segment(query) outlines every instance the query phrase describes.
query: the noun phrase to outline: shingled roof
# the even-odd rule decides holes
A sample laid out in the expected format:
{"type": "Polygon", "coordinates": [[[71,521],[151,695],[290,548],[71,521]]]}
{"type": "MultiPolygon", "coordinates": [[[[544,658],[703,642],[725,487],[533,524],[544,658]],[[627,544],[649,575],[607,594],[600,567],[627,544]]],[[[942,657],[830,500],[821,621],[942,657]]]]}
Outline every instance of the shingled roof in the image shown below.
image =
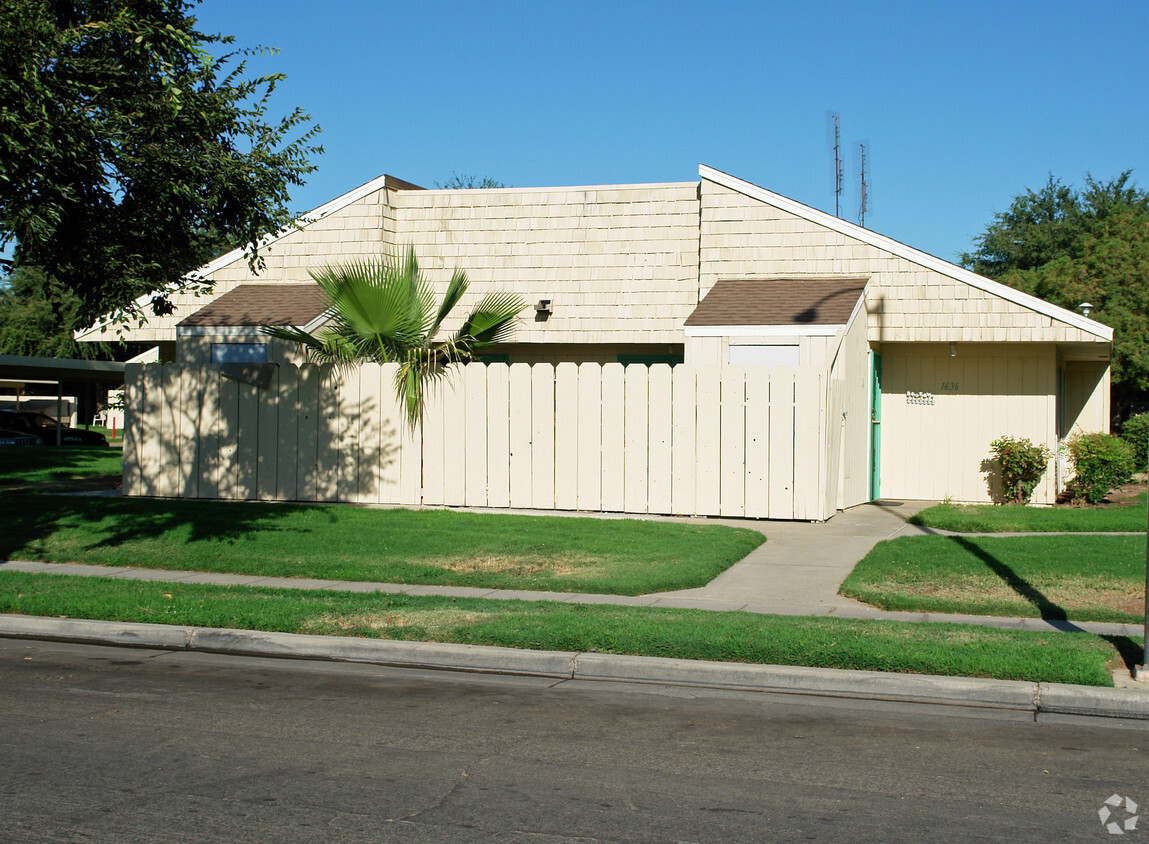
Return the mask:
{"type": "Polygon", "coordinates": [[[779,279],[721,280],[714,285],[685,322],[685,326],[805,325],[845,325],[864,290],[867,279],[862,278],[842,279],[779,279]]]}
{"type": "Polygon", "coordinates": [[[325,310],[325,303],[319,287],[312,283],[281,284],[277,283],[255,283],[239,285],[178,323],[179,327],[203,326],[222,327],[257,326],[261,325],[304,326],[320,316],[325,310]]]}

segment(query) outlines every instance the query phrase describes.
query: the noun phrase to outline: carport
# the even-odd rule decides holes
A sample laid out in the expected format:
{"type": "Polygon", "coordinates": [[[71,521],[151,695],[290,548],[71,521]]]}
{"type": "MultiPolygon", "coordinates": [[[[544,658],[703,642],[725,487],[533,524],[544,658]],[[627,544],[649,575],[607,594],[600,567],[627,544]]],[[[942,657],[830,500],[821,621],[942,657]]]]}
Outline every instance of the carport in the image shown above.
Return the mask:
{"type": "MultiPolygon", "coordinates": [[[[66,389],[79,397],[80,416],[90,419],[97,402],[96,395],[98,386],[118,386],[123,384],[125,363],[114,361],[99,361],[4,355],[0,355],[0,390],[14,390],[18,397],[25,393],[29,385],[55,385],[57,406],[56,418],[61,417],[63,396],[66,389]]],[[[57,434],[58,442],[63,433],[58,427],[57,434]]]]}

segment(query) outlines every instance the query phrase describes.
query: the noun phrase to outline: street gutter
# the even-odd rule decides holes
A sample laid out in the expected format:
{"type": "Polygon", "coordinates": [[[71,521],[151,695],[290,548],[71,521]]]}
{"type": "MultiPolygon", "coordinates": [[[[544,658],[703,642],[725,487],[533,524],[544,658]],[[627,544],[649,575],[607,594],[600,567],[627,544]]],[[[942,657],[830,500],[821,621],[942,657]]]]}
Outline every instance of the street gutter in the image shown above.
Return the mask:
{"type": "Polygon", "coordinates": [[[670,685],[714,689],[942,705],[1032,712],[1035,719],[1042,714],[1062,714],[1149,721],[1149,690],[1104,688],[1050,683],[706,661],[609,654],[527,650],[489,646],[430,643],[168,625],[51,618],[0,613],[0,637],[248,656],[367,663],[383,666],[605,682],[670,685]]]}

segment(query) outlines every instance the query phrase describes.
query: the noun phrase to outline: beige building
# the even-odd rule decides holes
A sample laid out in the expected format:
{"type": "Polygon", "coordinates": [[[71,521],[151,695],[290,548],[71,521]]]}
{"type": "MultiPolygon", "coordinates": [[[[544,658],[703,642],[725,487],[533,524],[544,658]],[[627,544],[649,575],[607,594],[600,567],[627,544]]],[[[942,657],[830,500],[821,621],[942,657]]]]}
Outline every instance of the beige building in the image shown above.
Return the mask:
{"type": "MultiPolygon", "coordinates": [[[[830,511],[877,498],[988,501],[996,490],[988,443],[1002,435],[1024,436],[1056,450],[1071,430],[1108,430],[1110,328],[867,230],[703,165],[697,181],[685,183],[547,188],[425,190],[387,175],[313,211],[295,228],[267,240],[265,270],[255,276],[241,251],[222,256],[200,271],[215,283],[212,298],[174,295],[175,312],[128,332],[126,340],[156,343],[163,358],[200,368],[232,363],[300,364],[299,351],[259,334],[259,324],[322,325],[324,315],[308,270],[413,246],[426,276],[442,288],[455,268],[465,269],[473,285],[459,312],[493,289],[517,293],[531,305],[511,344],[496,350],[490,360],[512,364],[683,364],[691,368],[759,367],[816,373],[823,392],[818,438],[834,465],[817,475],[830,511]]],[[[1054,458],[1033,500],[1051,503],[1065,478],[1061,458],[1054,458]]],[[[754,421],[747,409],[742,435],[749,440],[754,421]]],[[[80,339],[106,339],[98,325],[80,339]]]]}

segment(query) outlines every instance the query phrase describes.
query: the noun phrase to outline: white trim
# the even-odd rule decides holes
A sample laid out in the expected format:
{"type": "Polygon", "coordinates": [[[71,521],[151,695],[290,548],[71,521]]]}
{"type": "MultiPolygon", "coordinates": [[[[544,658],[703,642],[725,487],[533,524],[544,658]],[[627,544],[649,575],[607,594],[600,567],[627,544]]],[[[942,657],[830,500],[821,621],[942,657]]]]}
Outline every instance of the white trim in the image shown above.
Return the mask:
{"type": "MultiPolygon", "coordinates": [[[[282,238],[347,206],[385,187],[387,176],[382,175],[302,215],[276,233],[263,236],[260,240],[260,249],[264,249],[282,238]]],[[[184,278],[206,277],[246,256],[247,252],[246,248],[237,248],[188,273],[184,278]]],[[[112,324],[105,318],[86,329],[74,333],[74,339],[78,341],[103,333],[112,324]]],[[[135,304],[143,309],[155,294],[147,294],[136,299],[135,304]]],[[[175,284],[165,289],[171,293],[180,289],[175,284]]]]}
{"type": "MultiPolygon", "coordinates": [[[[663,182],[657,183],[610,184],[565,186],[505,188],[453,188],[419,189],[418,194],[495,194],[528,193],[579,192],[603,190],[607,191],[649,189],[697,188],[697,182],[663,182]]],[[[397,189],[407,193],[407,189],[397,189]]]]}
{"type": "Polygon", "coordinates": [[[1100,323],[969,271],[956,265],[861,227],[707,166],[699,164],[699,177],[771,205],[808,221],[888,252],[904,259],[1058,321],[1067,324],[1105,340],[1112,341],[1113,329],[1100,323]]]}
{"type": "Polygon", "coordinates": [[[833,336],[844,329],[845,325],[764,325],[684,326],[685,337],[792,337],[833,336]]]}

